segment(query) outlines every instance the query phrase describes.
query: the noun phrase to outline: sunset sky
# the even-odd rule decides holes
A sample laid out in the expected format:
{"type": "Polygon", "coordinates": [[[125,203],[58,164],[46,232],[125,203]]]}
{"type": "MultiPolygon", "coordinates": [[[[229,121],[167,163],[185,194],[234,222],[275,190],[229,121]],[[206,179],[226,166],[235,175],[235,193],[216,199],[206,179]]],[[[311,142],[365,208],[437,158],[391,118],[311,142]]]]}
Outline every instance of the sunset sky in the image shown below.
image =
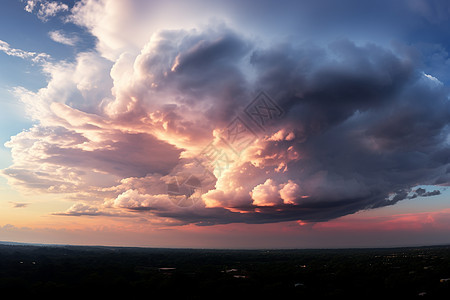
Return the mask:
{"type": "Polygon", "coordinates": [[[450,12],[450,3],[445,0],[409,0],[223,1],[83,0],[77,1],[5,0],[0,3],[0,241],[65,244],[208,248],[293,248],[372,247],[450,244],[450,12]]]}

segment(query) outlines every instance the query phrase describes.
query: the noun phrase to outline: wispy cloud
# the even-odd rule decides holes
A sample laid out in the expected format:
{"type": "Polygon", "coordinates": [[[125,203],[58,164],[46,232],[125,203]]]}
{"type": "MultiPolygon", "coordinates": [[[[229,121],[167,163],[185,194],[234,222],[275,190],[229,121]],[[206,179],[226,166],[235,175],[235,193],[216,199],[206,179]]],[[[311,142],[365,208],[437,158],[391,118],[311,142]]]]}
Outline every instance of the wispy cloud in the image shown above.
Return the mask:
{"type": "Polygon", "coordinates": [[[35,63],[44,63],[48,61],[51,57],[48,54],[44,53],[40,53],[32,52],[14,48],[11,47],[7,42],[0,40],[0,51],[4,52],[7,55],[29,60],[35,63]]]}
{"type": "Polygon", "coordinates": [[[30,206],[30,203],[20,202],[10,202],[14,208],[24,208],[28,206],[29,204],[30,206]]]}
{"type": "Polygon", "coordinates": [[[54,31],[50,31],[49,33],[49,37],[55,42],[70,46],[74,46],[79,40],[80,39],[76,36],[69,36],[60,30],[56,30],[54,31]]]}

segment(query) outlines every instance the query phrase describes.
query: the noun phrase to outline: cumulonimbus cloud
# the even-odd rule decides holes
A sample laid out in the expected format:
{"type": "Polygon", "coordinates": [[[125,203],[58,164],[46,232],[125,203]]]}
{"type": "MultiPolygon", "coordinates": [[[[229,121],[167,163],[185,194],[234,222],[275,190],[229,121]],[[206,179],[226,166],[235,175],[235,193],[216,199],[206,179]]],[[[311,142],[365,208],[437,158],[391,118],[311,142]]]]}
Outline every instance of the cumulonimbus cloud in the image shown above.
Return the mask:
{"type": "Polygon", "coordinates": [[[215,24],[190,30],[159,30],[137,52],[123,40],[112,42],[109,35],[103,36],[94,19],[82,19],[93,1],[84,1],[73,10],[76,23],[85,26],[100,39],[101,48],[96,52],[80,53],[74,63],[46,64],[45,71],[51,76],[48,86],[35,93],[18,87],[16,94],[27,105],[30,116],[37,120],[38,124],[12,138],[6,145],[12,151],[13,165],[2,171],[12,185],[23,189],[66,194],[81,201],[62,215],[131,215],[174,219],[181,223],[212,224],[236,222],[261,223],[293,220],[324,221],[365,209],[393,204],[398,201],[416,196],[431,196],[438,193],[415,189],[419,185],[448,185],[450,177],[448,137],[450,110],[446,87],[424,73],[419,64],[405,53],[371,43],[359,44],[347,39],[336,40],[325,47],[308,43],[300,45],[287,43],[264,46],[222,24],[215,24]],[[192,174],[202,182],[191,195],[197,201],[188,207],[179,206],[167,189],[170,183],[182,181],[192,174]],[[249,106],[262,89],[274,107],[258,106],[267,113],[276,112],[278,117],[263,126],[257,122],[263,115],[250,111],[249,106]],[[230,155],[225,169],[215,161],[204,169],[198,159],[206,149],[230,155]],[[230,152],[225,133],[232,128],[245,129],[248,135],[230,152]]]}

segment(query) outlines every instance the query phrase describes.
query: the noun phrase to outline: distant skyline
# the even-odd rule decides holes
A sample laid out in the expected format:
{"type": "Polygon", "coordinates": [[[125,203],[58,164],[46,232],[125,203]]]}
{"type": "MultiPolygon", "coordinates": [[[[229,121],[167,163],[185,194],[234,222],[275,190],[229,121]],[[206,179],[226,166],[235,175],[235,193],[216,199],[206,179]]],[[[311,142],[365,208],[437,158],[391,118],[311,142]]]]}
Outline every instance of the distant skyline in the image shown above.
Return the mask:
{"type": "Polygon", "coordinates": [[[78,1],[6,0],[0,8],[0,241],[94,245],[206,248],[323,248],[413,246],[450,243],[450,111],[449,92],[450,4],[443,0],[360,1],[356,0],[282,1],[146,1],[82,0],[78,1]]]}

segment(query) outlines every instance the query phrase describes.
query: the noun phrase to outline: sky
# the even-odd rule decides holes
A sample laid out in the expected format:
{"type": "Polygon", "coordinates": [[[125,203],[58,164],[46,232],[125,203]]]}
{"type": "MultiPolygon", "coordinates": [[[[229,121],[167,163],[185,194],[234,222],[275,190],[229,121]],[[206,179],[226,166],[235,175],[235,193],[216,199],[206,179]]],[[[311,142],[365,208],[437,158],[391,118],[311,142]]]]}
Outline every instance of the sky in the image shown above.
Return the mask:
{"type": "Polygon", "coordinates": [[[450,243],[450,92],[450,4],[444,0],[243,1],[71,0],[4,0],[0,5],[0,241],[61,244],[206,248],[320,248],[412,246],[450,243]]]}

